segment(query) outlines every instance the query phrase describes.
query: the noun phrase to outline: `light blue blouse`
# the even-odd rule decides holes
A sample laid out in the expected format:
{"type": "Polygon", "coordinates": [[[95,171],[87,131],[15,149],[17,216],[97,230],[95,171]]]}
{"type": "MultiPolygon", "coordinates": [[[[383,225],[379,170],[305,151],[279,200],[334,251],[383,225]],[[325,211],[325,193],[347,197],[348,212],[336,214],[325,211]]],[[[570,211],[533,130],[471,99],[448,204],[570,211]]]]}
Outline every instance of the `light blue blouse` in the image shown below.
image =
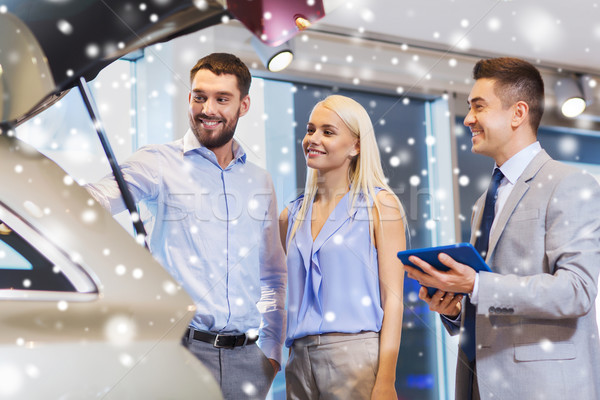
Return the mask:
{"type": "MultiPolygon", "coordinates": [[[[380,331],[383,318],[383,310],[381,306],[377,252],[370,238],[368,208],[372,206],[372,201],[367,202],[364,196],[360,195],[352,209],[351,197],[348,192],[340,201],[313,242],[311,233],[312,203],[309,208],[306,219],[300,226],[288,247],[287,257],[288,277],[288,312],[286,346],[290,347],[294,340],[309,335],[334,332],[349,333],[357,333],[363,331],[380,331]]],[[[303,200],[302,195],[288,205],[288,238],[303,200]]]]}

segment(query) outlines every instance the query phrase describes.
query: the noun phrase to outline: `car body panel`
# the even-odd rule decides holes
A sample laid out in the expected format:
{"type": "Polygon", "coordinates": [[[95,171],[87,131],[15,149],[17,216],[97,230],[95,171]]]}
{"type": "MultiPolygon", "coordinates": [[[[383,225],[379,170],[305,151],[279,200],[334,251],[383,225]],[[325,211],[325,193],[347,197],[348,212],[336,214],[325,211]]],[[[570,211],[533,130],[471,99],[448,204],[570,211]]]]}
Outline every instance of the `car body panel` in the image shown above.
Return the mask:
{"type": "MultiPolygon", "coordinates": [[[[0,393],[5,398],[23,399],[78,398],[192,398],[199,393],[210,398],[220,398],[220,391],[211,374],[180,343],[195,310],[192,300],[145,248],[139,244],[79,185],[54,163],[28,145],[13,137],[0,134],[0,183],[0,219],[11,229],[27,238],[36,237],[30,244],[60,268],[71,262],[69,277],[79,276],[83,282],[78,285],[85,291],[65,291],[29,290],[25,287],[0,288],[0,372],[0,393]],[[11,387],[13,392],[3,394],[11,387]]],[[[6,270],[0,269],[0,283],[6,270]]]]}
{"type": "Polygon", "coordinates": [[[92,79],[107,65],[133,51],[217,24],[230,16],[228,5],[260,39],[272,45],[299,33],[294,18],[299,14],[312,22],[322,17],[327,9],[321,0],[307,3],[303,0],[278,1],[176,0],[134,3],[117,0],[4,0],[0,17],[0,327],[0,397],[11,399],[189,399],[221,399],[220,389],[210,372],[180,343],[195,310],[192,300],[142,245],[132,237],[66,173],[52,161],[15,137],[13,128],[52,105],[73,87],[92,79]],[[24,261],[22,266],[2,262],[7,251],[12,252],[7,259],[24,261]]]}

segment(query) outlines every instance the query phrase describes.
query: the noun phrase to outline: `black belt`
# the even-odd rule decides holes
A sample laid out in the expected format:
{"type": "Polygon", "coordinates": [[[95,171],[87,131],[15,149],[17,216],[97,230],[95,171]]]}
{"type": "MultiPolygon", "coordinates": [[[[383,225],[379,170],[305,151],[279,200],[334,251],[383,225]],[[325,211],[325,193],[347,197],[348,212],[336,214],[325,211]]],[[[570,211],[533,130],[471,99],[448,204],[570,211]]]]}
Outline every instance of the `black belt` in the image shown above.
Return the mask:
{"type": "Polygon", "coordinates": [[[258,340],[258,336],[254,337],[250,337],[246,334],[234,335],[214,334],[209,332],[201,331],[191,328],[186,331],[186,336],[190,338],[190,331],[191,331],[193,339],[212,344],[215,348],[232,348],[252,344],[258,340]]]}

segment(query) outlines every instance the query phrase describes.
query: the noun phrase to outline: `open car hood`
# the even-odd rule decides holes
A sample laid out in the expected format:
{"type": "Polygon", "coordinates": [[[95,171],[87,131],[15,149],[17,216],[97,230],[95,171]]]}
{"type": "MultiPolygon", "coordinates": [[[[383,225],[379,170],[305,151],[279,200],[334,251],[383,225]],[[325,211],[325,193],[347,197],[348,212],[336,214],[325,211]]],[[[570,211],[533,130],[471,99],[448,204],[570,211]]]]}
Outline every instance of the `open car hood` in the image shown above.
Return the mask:
{"type": "Polygon", "coordinates": [[[311,23],[323,17],[326,13],[324,2],[329,4],[330,9],[340,4],[340,0],[189,0],[158,0],[139,3],[120,0],[4,0],[0,21],[0,124],[15,126],[51,105],[61,97],[61,93],[75,86],[81,77],[88,81],[96,77],[99,71],[115,60],[133,51],[220,23],[225,16],[238,19],[256,36],[268,45],[278,45],[301,31],[295,21],[300,16],[311,23]]]}
{"type": "Polygon", "coordinates": [[[143,6],[137,3],[114,0],[8,0],[4,2],[8,12],[0,15],[0,64],[1,68],[0,87],[3,95],[0,101],[1,121],[17,125],[51,105],[61,97],[61,93],[77,85],[79,78],[83,76],[87,82],[94,79],[100,70],[115,60],[135,50],[213,25],[218,24],[227,12],[223,0],[204,0],[200,2],[189,0],[150,1],[143,6]]]}

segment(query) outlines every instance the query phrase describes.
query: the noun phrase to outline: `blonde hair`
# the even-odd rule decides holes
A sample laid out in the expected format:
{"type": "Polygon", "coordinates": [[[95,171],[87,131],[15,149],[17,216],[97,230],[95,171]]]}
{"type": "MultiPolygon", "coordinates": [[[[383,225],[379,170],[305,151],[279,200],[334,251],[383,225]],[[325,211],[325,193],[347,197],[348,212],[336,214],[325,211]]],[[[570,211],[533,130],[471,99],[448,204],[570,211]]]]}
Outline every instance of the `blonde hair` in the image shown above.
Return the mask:
{"type": "MultiPolygon", "coordinates": [[[[340,95],[332,95],[319,102],[313,107],[313,111],[320,106],[336,113],[349,129],[353,136],[359,140],[359,153],[350,164],[348,174],[349,176],[351,206],[352,210],[358,197],[361,193],[368,199],[375,199],[376,195],[375,188],[378,187],[388,191],[396,200],[404,219],[404,213],[399,200],[386,182],[383,170],[372,123],[370,118],[364,107],[351,98],[340,95]]],[[[307,166],[307,175],[303,202],[298,212],[288,239],[288,245],[300,226],[304,221],[309,208],[315,198],[317,190],[317,171],[307,166]]],[[[372,207],[367,207],[368,213],[371,239],[374,244],[374,231],[372,207]]]]}

